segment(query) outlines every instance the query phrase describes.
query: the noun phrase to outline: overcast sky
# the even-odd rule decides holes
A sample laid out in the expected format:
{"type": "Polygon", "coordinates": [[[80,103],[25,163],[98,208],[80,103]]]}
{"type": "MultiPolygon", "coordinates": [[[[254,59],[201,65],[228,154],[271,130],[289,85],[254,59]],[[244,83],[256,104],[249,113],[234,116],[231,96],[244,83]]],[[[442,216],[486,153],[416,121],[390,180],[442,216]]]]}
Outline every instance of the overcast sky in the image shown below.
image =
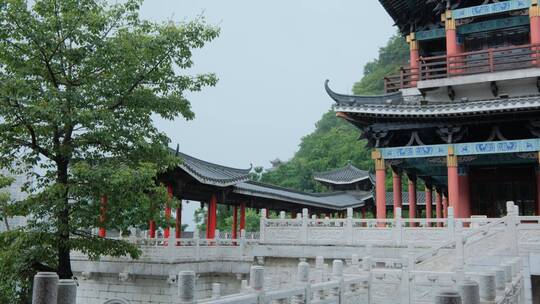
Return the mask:
{"type": "Polygon", "coordinates": [[[314,124],[333,104],[324,91],[324,79],[330,79],[332,88],[339,92],[349,93],[354,82],[361,78],[364,64],[376,57],[378,50],[396,30],[391,20],[377,0],[146,0],[141,11],[143,17],[152,20],[188,20],[203,14],[210,24],[218,25],[221,29],[220,37],[195,53],[193,72],[215,72],[220,79],[216,87],[204,89],[198,93],[188,95],[196,115],[195,119],[187,122],[180,118],[174,121],[155,120],[157,124],[172,140],[172,147],[179,143],[181,151],[205,160],[239,168],[247,168],[251,165],[269,167],[269,161],[278,158],[285,160],[290,159],[297,150],[301,138],[314,130],[314,124]]]}

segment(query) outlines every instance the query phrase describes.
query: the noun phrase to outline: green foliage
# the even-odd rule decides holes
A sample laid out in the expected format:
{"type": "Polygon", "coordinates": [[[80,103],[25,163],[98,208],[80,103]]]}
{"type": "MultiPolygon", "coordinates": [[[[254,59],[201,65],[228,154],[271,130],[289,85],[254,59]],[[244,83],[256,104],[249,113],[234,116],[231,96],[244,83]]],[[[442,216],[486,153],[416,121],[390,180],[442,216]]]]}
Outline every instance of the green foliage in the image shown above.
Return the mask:
{"type": "Polygon", "coordinates": [[[366,64],[364,68],[364,75],[360,81],[355,83],[352,90],[354,94],[361,95],[367,95],[380,94],[384,92],[384,77],[394,74],[399,71],[399,67],[406,65],[407,61],[409,58],[409,48],[404,38],[396,35],[391,38],[385,47],[380,48],[378,58],[366,64]]]}
{"type": "MultiPolygon", "coordinates": [[[[224,205],[218,205],[217,214],[217,224],[216,228],[221,231],[232,231],[233,215],[233,207],[224,205]]],[[[259,230],[260,223],[260,219],[259,215],[256,210],[250,208],[246,208],[246,231],[250,232],[259,230]]],[[[194,211],[194,221],[197,227],[201,231],[206,231],[207,208],[199,208],[194,211]]],[[[238,208],[238,230],[240,223],[240,208],[238,208]]]]}
{"type": "MultiPolygon", "coordinates": [[[[366,170],[372,170],[373,166],[369,150],[365,146],[367,142],[358,140],[359,132],[357,128],[337,117],[333,111],[328,111],[316,125],[316,131],[302,138],[299,149],[291,160],[273,170],[266,172],[262,177],[262,181],[300,190],[318,192],[326,190],[323,186],[313,180],[313,173],[324,171],[344,166],[350,161],[359,168],[366,170]]],[[[381,94],[384,89],[383,77],[396,71],[408,58],[408,46],[402,37],[394,36],[389,40],[388,44],[379,50],[379,58],[365,65],[363,78],[353,86],[353,93],[361,95],[381,94]]]]}
{"type": "Polygon", "coordinates": [[[99,198],[105,194],[108,198],[105,228],[110,229],[124,229],[130,226],[145,226],[149,217],[163,222],[160,206],[167,202],[166,190],[154,180],[157,175],[178,162],[168,149],[169,139],[153,125],[153,117],[172,119],[177,117],[194,118],[190,104],[184,95],[186,91],[197,91],[218,81],[214,74],[186,75],[179,72],[192,67],[192,52],[218,36],[220,30],[200,20],[182,23],[156,23],[140,19],[138,13],[142,0],[129,0],[113,3],[105,0],[0,0],[0,160],[4,166],[13,164],[22,170],[39,168],[34,175],[35,187],[27,200],[13,204],[17,215],[30,215],[28,227],[1,236],[0,249],[0,263],[19,280],[13,285],[7,282],[6,290],[21,290],[20,296],[12,298],[11,304],[24,297],[24,285],[39,268],[53,269],[64,279],[72,276],[69,254],[71,250],[80,250],[95,258],[104,255],[138,257],[138,249],[126,243],[92,237],[87,232],[89,228],[98,226],[99,198]],[[36,261],[18,273],[18,268],[28,258],[24,252],[34,248],[37,254],[30,258],[36,261]]]}
{"type": "Polygon", "coordinates": [[[313,180],[313,173],[346,165],[350,161],[356,166],[365,169],[370,169],[371,163],[369,159],[369,151],[364,148],[365,142],[358,142],[358,131],[351,125],[335,117],[335,113],[329,110],[316,125],[316,130],[302,139],[299,150],[291,160],[280,166],[276,169],[268,172],[263,175],[262,181],[265,182],[305,191],[315,191],[319,192],[325,190],[322,185],[313,180]]]}

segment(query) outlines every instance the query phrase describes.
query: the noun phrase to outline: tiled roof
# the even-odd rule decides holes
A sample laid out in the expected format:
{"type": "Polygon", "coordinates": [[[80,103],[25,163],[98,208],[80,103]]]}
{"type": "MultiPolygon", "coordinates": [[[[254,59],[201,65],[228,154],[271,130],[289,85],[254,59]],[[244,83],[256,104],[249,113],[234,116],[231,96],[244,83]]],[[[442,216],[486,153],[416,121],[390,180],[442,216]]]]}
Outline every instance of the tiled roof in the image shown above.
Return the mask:
{"type": "Polygon", "coordinates": [[[366,201],[373,198],[372,193],[364,191],[325,193],[308,193],[285,188],[259,182],[247,181],[235,185],[233,192],[239,194],[250,195],[250,196],[280,200],[292,203],[296,203],[310,206],[331,209],[340,210],[352,207],[359,207],[364,206],[366,201]]]}
{"type": "Polygon", "coordinates": [[[358,182],[365,179],[370,178],[369,172],[357,168],[351,164],[346,165],[348,166],[324,172],[316,173],[314,175],[314,179],[318,181],[333,184],[349,184],[353,183],[358,182]]]}
{"type": "Polygon", "coordinates": [[[386,117],[391,118],[402,117],[406,117],[418,119],[425,118],[453,117],[462,116],[480,116],[488,114],[510,112],[525,112],[535,110],[540,110],[540,95],[533,96],[506,98],[466,102],[457,102],[422,105],[396,104],[389,104],[373,103],[369,104],[361,103],[349,103],[337,102],[334,106],[335,111],[340,112],[351,113],[369,117],[386,117]]]}
{"type": "MultiPolygon", "coordinates": [[[[420,206],[425,206],[426,198],[426,193],[423,191],[417,191],[417,205],[420,206]]],[[[393,196],[393,192],[386,192],[386,205],[388,206],[392,206],[394,205],[393,196]]],[[[409,204],[408,199],[409,197],[408,192],[402,192],[402,205],[404,206],[408,206],[409,204]]],[[[435,202],[435,194],[433,194],[432,197],[432,203],[434,206],[435,202]]]]}
{"type": "Polygon", "coordinates": [[[228,167],[204,161],[183,153],[175,151],[177,152],[174,152],[181,160],[179,167],[185,171],[201,183],[216,186],[225,187],[249,180],[249,173],[252,169],[240,169],[228,167]]]}

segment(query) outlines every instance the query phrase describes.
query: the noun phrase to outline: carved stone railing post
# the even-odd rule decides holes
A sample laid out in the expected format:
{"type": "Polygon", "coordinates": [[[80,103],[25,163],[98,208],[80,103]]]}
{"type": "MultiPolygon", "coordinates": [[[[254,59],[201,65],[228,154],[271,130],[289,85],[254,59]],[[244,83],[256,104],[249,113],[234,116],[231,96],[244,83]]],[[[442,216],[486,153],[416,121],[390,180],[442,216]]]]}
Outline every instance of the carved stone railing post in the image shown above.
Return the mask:
{"type": "Polygon", "coordinates": [[[170,232],[167,241],[167,247],[174,248],[172,247],[176,246],[176,236],[175,238],[176,233],[176,229],[174,228],[170,228],[170,232]]]}
{"type": "Polygon", "coordinates": [[[511,252],[513,255],[517,255],[519,250],[518,244],[517,225],[519,212],[519,208],[511,201],[506,202],[507,212],[507,225],[508,231],[510,235],[511,247],[511,252]]]}
{"type": "Polygon", "coordinates": [[[249,285],[252,292],[258,293],[259,297],[258,303],[264,303],[264,267],[262,266],[251,266],[250,271],[249,285]]]}
{"type": "Polygon", "coordinates": [[[58,296],[58,286],[59,278],[57,274],[53,272],[38,272],[34,277],[32,301],[32,304],[56,304],[58,296]]]}
{"type": "Polygon", "coordinates": [[[460,221],[455,221],[455,237],[456,263],[456,271],[458,279],[458,283],[464,279],[464,271],[466,262],[465,259],[466,259],[465,254],[464,247],[463,226],[462,228],[463,223],[460,221]]]}
{"type": "Polygon", "coordinates": [[[462,299],[462,303],[465,304],[480,304],[480,301],[479,286],[477,282],[472,280],[465,280],[458,284],[458,291],[462,299]]]}
{"type": "Polygon", "coordinates": [[[479,275],[478,274],[479,291],[481,300],[486,303],[490,303],[495,301],[496,297],[496,281],[495,274],[491,273],[484,273],[479,275]]]}
{"type": "Polygon", "coordinates": [[[76,304],[77,292],[77,284],[75,280],[71,279],[62,279],[58,281],[58,287],[57,304],[76,304]]]}
{"type": "Polygon", "coordinates": [[[353,244],[353,209],[351,208],[347,208],[347,216],[345,224],[345,233],[348,246],[353,244]]]}
{"type": "Polygon", "coordinates": [[[332,264],[332,280],[334,281],[338,281],[339,283],[339,287],[332,290],[333,295],[338,298],[338,303],[344,303],[344,286],[343,273],[343,269],[344,265],[342,260],[334,260],[332,264]]]}
{"type": "Polygon", "coordinates": [[[496,267],[494,270],[496,277],[496,287],[498,291],[504,292],[506,284],[505,273],[505,272],[504,268],[500,267],[496,267]]]}
{"type": "Polygon", "coordinates": [[[240,237],[239,244],[240,250],[243,256],[244,254],[245,256],[246,237],[246,233],[245,229],[241,229],[240,232],[240,237]]]}
{"type": "Polygon", "coordinates": [[[178,277],[178,291],[179,303],[186,304],[190,304],[195,303],[196,299],[195,300],[196,277],[195,272],[191,271],[180,271],[178,277]]]}
{"type": "Polygon", "coordinates": [[[401,279],[401,283],[399,287],[400,289],[400,296],[402,304],[406,304],[410,303],[411,295],[411,282],[413,279],[411,272],[414,271],[415,263],[415,258],[413,249],[411,244],[407,249],[407,255],[402,257],[403,263],[401,279]]]}
{"type": "Polygon", "coordinates": [[[279,218],[283,220],[284,219],[286,218],[286,215],[285,211],[280,211],[279,216],[279,218]]]}
{"type": "Polygon", "coordinates": [[[309,209],[306,208],[302,209],[302,224],[301,229],[302,227],[301,236],[302,238],[301,243],[304,244],[308,244],[308,225],[309,219],[308,210],[309,209]]]}
{"type": "Polygon", "coordinates": [[[454,216],[454,208],[452,207],[448,207],[447,212],[447,220],[446,218],[447,224],[447,228],[449,239],[450,240],[456,240],[455,237],[455,224],[456,222],[454,216]]]}
{"type": "Polygon", "coordinates": [[[394,223],[395,221],[394,234],[394,240],[396,244],[401,245],[403,241],[403,227],[402,214],[402,210],[400,207],[396,207],[398,208],[395,208],[395,218],[394,223]]]}
{"type": "Polygon", "coordinates": [[[214,299],[219,299],[221,296],[221,284],[219,283],[212,283],[211,298],[214,299]]]}
{"type": "Polygon", "coordinates": [[[310,303],[311,299],[310,294],[311,296],[311,290],[309,280],[310,277],[309,272],[309,265],[307,262],[303,261],[298,264],[297,273],[297,280],[298,284],[304,287],[305,291],[303,296],[296,296],[294,300],[294,304],[295,303],[301,304],[299,303],[305,304],[310,303]]]}
{"type": "Polygon", "coordinates": [[[316,271],[315,276],[316,277],[315,281],[318,282],[323,282],[324,278],[324,257],[322,256],[316,256],[315,263],[315,267],[316,271]]]}
{"type": "Polygon", "coordinates": [[[195,258],[198,262],[200,259],[200,243],[199,234],[199,230],[195,228],[193,234],[193,238],[195,249],[195,258]]]}
{"type": "Polygon", "coordinates": [[[435,295],[435,299],[434,303],[437,304],[462,304],[462,301],[461,297],[459,293],[455,291],[441,291],[435,295]]]}
{"type": "Polygon", "coordinates": [[[262,244],[265,240],[265,235],[267,216],[267,210],[265,209],[261,209],[260,214],[260,241],[262,244]]]}

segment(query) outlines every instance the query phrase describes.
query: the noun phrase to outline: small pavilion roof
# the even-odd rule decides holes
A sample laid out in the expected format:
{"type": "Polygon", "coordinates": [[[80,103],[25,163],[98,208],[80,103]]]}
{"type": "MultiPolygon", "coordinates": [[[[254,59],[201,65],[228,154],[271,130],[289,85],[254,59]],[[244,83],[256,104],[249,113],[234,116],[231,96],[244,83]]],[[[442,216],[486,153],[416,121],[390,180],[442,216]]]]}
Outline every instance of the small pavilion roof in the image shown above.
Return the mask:
{"type": "Polygon", "coordinates": [[[314,179],[318,181],[330,184],[337,184],[335,185],[344,184],[350,184],[354,183],[370,178],[369,172],[364,170],[358,169],[350,163],[344,167],[324,172],[314,173],[314,179]]]}
{"type": "Polygon", "coordinates": [[[326,193],[308,193],[268,184],[251,181],[235,184],[233,192],[239,194],[278,200],[327,209],[342,210],[351,207],[355,208],[364,206],[369,199],[373,199],[373,194],[369,191],[340,192],[326,193]]]}
{"type": "Polygon", "coordinates": [[[181,159],[179,167],[185,171],[195,179],[204,184],[222,187],[231,186],[240,182],[249,180],[249,173],[252,168],[242,169],[233,168],[216,164],[201,160],[181,152],[175,151],[175,155],[181,159]]]}

